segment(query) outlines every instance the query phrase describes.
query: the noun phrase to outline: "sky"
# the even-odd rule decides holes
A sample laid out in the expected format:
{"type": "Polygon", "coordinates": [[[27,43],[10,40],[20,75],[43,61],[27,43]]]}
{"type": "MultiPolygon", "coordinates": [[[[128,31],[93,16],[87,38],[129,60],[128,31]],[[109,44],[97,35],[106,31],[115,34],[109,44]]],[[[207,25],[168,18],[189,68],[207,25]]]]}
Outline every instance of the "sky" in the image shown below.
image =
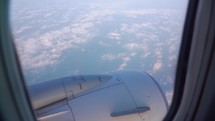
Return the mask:
{"type": "Polygon", "coordinates": [[[22,69],[27,84],[32,84],[43,81],[75,74],[92,74],[109,72],[117,70],[132,69],[137,69],[147,72],[155,78],[161,86],[170,102],[172,97],[174,83],[175,73],[183,28],[186,12],[187,4],[187,0],[123,0],[125,1],[117,0],[83,0],[79,1],[75,0],[42,0],[38,2],[38,0],[12,0],[11,7],[11,25],[15,42],[17,48],[22,69]]]}

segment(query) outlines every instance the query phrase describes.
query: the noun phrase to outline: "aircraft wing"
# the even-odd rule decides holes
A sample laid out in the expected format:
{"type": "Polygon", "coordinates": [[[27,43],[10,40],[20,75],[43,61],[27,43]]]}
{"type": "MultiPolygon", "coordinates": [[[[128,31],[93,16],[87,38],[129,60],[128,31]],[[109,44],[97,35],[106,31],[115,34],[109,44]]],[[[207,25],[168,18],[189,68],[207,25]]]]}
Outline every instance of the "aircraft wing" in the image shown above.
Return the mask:
{"type": "Polygon", "coordinates": [[[144,72],[138,71],[116,71],[111,73],[96,75],[75,75],[44,82],[32,85],[28,87],[34,112],[38,121],[144,121],[157,121],[163,118],[167,111],[167,102],[165,97],[161,89],[154,79],[151,76],[144,72]]]}

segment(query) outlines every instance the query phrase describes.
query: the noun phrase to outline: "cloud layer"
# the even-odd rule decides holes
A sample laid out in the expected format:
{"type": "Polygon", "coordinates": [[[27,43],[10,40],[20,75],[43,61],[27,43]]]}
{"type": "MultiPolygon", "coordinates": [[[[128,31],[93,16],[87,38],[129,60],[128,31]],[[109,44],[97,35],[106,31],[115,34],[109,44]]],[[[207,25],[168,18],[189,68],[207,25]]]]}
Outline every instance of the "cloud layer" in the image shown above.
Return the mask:
{"type": "MultiPolygon", "coordinates": [[[[80,58],[80,60],[90,60],[97,62],[96,65],[105,68],[109,68],[106,71],[129,69],[141,69],[151,74],[162,86],[169,100],[171,100],[173,86],[174,76],[182,32],[184,13],[178,10],[168,9],[134,9],[116,8],[127,3],[123,3],[101,8],[100,3],[96,4],[89,4],[83,2],[77,6],[69,7],[65,4],[51,8],[42,6],[42,3],[34,8],[24,7],[21,9],[15,9],[17,12],[12,15],[12,22],[13,32],[17,48],[24,72],[25,72],[34,77],[34,72],[40,73],[39,71],[44,68],[50,67],[54,67],[57,65],[61,65],[64,61],[62,57],[69,51],[82,52],[73,56],[78,56],[82,54],[87,57],[98,52],[100,53],[92,58],[80,58]],[[112,67],[105,67],[105,63],[112,63],[112,67]],[[99,46],[99,50],[93,49],[99,46]]],[[[70,70],[77,73],[77,69],[80,73],[84,70],[75,67],[70,70]]],[[[84,62],[78,61],[74,65],[80,65],[84,62]]]]}

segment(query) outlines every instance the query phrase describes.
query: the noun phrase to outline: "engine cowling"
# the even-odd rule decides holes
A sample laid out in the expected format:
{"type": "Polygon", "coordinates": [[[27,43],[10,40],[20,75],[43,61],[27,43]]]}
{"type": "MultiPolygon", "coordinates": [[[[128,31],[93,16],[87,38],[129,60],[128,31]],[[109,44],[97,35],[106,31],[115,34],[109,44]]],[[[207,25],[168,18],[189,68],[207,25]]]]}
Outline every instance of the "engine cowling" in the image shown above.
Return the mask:
{"type": "Polygon", "coordinates": [[[158,121],[162,120],[166,113],[168,109],[167,101],[161,89],[158,84],[150,75],[146,73],[141,71],[128,70],[119,71],[111,72],[106,74],[94,75],[79,75],[66,77],[45,82],[29,86],[29,91],[31,99],[35,114],[38,120],[43,121],[108,121],[158,121]]]}

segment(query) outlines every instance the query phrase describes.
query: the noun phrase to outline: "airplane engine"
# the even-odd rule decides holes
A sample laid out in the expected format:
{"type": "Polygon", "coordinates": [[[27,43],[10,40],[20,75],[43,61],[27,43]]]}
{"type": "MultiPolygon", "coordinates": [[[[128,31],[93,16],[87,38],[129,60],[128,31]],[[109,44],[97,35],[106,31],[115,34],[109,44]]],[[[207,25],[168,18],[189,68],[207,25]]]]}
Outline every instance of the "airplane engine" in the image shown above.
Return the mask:
{"type": "Polygon", "coordinates": [[[92,75],[75,75],[57,79],[44,82],[32,85],[28,87],[31,100],[34,112],[36,117],[38,121],[159,121],[163,119],[168,109],[168,106],[166,98],[158,84],[150,75],[146,73],[141,71],[131,70],[123,70],[121,71],[116,71],[104,74],[92,75]]]}

